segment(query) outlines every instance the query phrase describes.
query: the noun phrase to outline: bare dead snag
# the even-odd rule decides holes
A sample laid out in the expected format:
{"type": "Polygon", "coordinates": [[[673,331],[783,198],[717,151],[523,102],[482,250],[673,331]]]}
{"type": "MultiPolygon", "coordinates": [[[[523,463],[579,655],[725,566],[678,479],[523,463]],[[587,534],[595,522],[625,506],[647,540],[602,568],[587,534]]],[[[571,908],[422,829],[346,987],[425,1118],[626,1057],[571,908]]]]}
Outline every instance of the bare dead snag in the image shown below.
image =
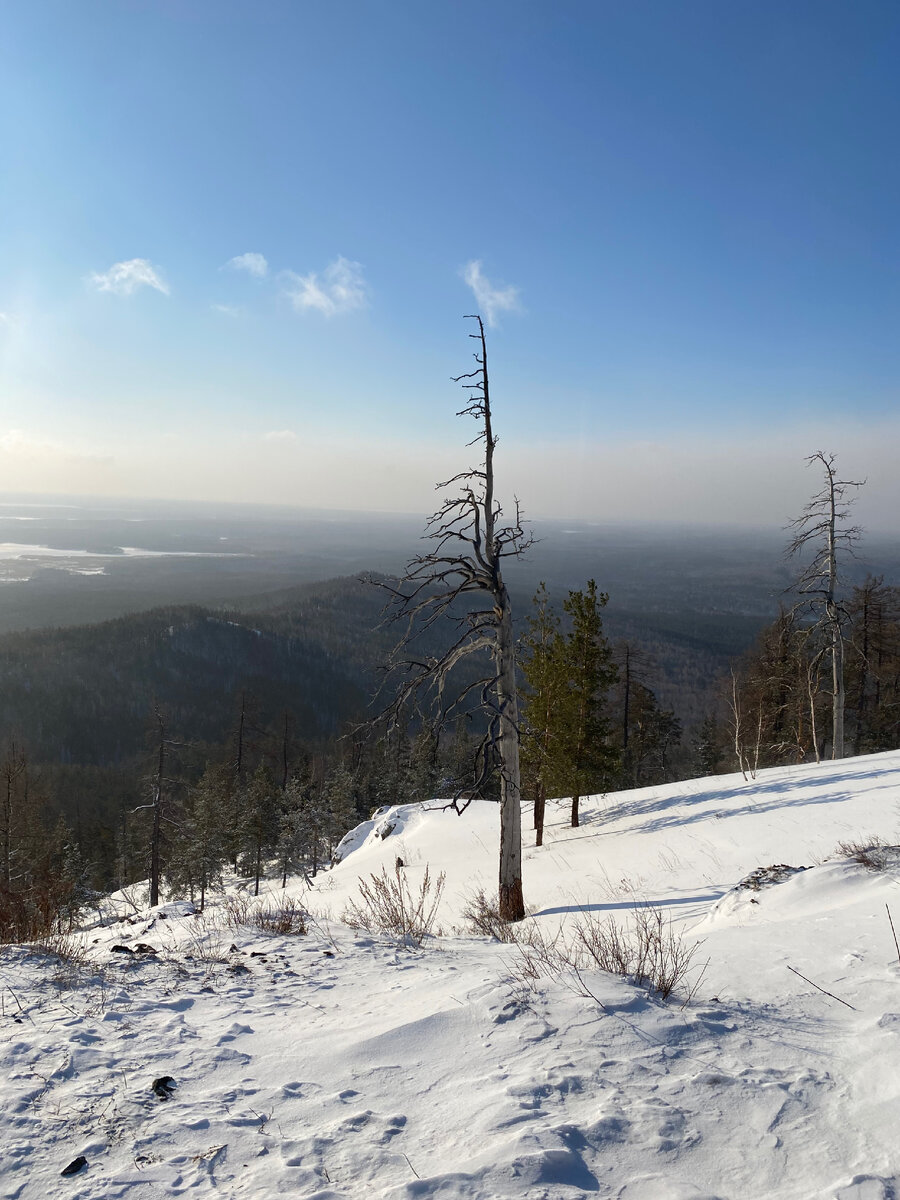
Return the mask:
{"type": "Polygon", "coordinates": [[[477,322],[475,370],[455,378],[469,394],[458,415],[474,417],[480,428],[470,445],[483,444],[484,462],[437,485],[437,490],[456,489],[427,521],[424,537],[432,547],[411,559],[402,578],[394,583],[378,582],[391,593],[385,615],[404,629],[391,660],[388,678],[397,688],[384,715],[390,725],[399,722],[404,712],[428,699],[428,716],[437,732],[474,697],[485,718],[485,730],[475,754],[472,781],[458,789],[451,806],[461,813],[473,798],[484,796],[491,781],[500,778],[499,911],[504,920],[517,921],[523,918],[518,706],[511,601],[500,569],[505,558],[521,556],[534,542],[524,526],[518,500],[513,521],[501,525],[502,509],[494,495],[494,452],[498,441],[493,431],[486,342],[482,318],[471,316],[477,322]],[[441,621],[454,630],[449,648],[435,656],[417,650],[422,635],[441,621]],[[473,655],[482,657],[486,668],[479,678],[453,692],[449,675],[461,661],[473,655]]]}

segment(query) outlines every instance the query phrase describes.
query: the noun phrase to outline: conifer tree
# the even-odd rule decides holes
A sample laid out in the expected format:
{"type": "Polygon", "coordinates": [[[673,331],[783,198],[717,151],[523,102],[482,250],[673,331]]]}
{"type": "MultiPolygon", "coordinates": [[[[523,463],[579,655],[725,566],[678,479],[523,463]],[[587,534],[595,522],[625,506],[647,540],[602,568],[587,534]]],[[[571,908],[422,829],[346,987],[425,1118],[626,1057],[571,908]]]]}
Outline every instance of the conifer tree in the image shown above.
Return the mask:
{"type": "Polygon", "coordinates": [[[278,838],[279,804],[280,791],[275,783],[271,769],[264,764],[260,764],[242,790],[243,822],[245,853],[254,877],[254,895],[258,895],[262,871],[263,858],[275,848],[278,838]]]}
{"type": "Polygon", "coordinates": [[[228,765],[221,763],[207,763],[204,773],[189,793],[187,814],[183,818],[181,832],[167,871],[167,880],[170,887],[177,891],[188,890],[192,903],[198,892],[200,910],[204,908],[208,890],[220,884],[222,879],[222,867],[226,857],[224,816],[225,801],[231,790],[231,771],[228,765]]]}
{"type": "Polygon", "coordinates": [[[329,858],[333,855],[334,850],[345,834],[357,824],[354,781],[353,775],[343,763],[339,763],[327,774],[322,791],[322,799],[325,816],[325,828],[329,858]]]}
{"type": "Polygon", "coordinates": [[[568,687],[566,645],[559,631],[559,620],[551,606],[545,584],[541,582],[533,600],[534,609],[520,643],[520,662],[524,683],[521,696],[522,764],[527,785],[533,796],[536,846],[542,846],[547,794],[552,792],[563,775],[560,758],[564,745],[560,725],[565,716],[563,700],[568,687]]]}
{"type": "Polygon", "coordinates": [[[571,825],[579,826],[580,796],[608,788],[614,779],[619,763],[618,749],[612,744],[608,693],[618,676],[610,645],[603,632],[601,610],[608,601],[608,595],[598,592],[595,581],[590,579],[585,590],[570,592],[563,606],[571,621],[571,628],[565,638],[564,653],[568,683],[561,705],[559,759],[562,781],[571,799],[571,825]]]}

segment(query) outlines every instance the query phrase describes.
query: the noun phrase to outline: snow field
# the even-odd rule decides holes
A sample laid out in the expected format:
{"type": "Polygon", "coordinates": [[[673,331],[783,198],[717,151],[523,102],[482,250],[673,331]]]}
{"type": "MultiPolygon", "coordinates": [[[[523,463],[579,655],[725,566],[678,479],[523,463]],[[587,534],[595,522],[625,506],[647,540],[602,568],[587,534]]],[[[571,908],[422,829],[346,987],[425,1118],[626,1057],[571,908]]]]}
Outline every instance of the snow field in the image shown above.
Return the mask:
{"type": "Polygon", "coordinates": [[[709,966],[693,1002],[664,1004],[620,979],[593,972],[588,980],[596,1001],[577,995],[564,978],[522,983],[515,948],[472,937],[461,929],[464,903],[478,888],[495,889],[498,813],[494,805],[472,805],[462,817],[429,805],[386,810],[345,839],[342,861],[307,890],[302,880],[289,881],[288,893],[318,915],[305,936],[267,936],[251,925],[231,928],[215,903],[202,918],[176,904],[82,933],[89,963],[71,969],[30,947],[4,947],[0,958],[0,1196],[25,1200],[167,1196],[386,1198],[693,1200],[895,1200],[899,1197],[900,971],[885,904],[900,929],[900,873],[890,857],[883,872],[829,857],[839,842],[875,834],[897,842],[900,752],[885,755],[671,785],[585,801],[582,828],[566,828],[564,807],[554,810],[543,849],[526,849],[524,873],[529,922],[549,932],[570,927],[582,911],[625,918],[634,900],[657,903],[690,938],[704,939],[697,960],[709,966]],[[413,888],[425,870],[447,873],[440,920],[446,934],[420,953],[350,931],[338,919],[361,879],[399,859],[413,888]],[[780,863],[810,868],[755,891],[734,886],[757,867],[780,863]],[[151,1082],[168,1075],[177,1083],[168,1101],[152,1093],[151,1082]],[[76,1175],[59,1175],[79,1154],[88,1162],[76,1175]]]}

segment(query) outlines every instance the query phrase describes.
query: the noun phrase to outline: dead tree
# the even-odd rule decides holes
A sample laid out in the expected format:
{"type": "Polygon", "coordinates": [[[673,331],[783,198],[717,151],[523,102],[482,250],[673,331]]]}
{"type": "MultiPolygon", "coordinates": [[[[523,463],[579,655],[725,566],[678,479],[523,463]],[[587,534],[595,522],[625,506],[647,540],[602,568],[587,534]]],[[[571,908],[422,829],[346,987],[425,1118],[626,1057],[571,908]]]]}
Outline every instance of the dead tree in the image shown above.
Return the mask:
{"type": "Polygon", "coordinates": [[[468,392],[467,402],[457,415],[474,417],[480,430],[469,445],[484,444],[484,462],[437,485],[437,489],[458,489],[428,520],[424,537],[432,543],[431,549],[412,558],[397,585],[384,584],[393,595],[387,609],[391,620],[401,622],[404,631],[392,657],[390,678],[398,679],[396,694],[387,712],[394,723],[411,707],[430,697],[430,716],[436,732],[476,694],[485,719],[486,729],[477,749],[472,781],[455,795],[452,805],[461,814],[473,798],[484,796],[490,781],[500,777],[500,818],[499,916],[512,922],[523,918],[518,706],[511,601],[500,570],[504,559],[522,555],[533,542],[523,526],[517,499],[514,521],[501,525],[502,509],[494,496],[494,453],[497,443],[492,424],[487,353],[483,322],[479,315],[471,317],[478,325],[475,370],[455,378],[468,392]],[[482,655],[489,668],[479,679],[464,686],[448,701],[451,671],[469,655],[482,655]],[[451,645],[437,656],[415,651],[419,637],[441,622],[453,630],[451,645]]]}
{"type": "Polygon", "coordinates": [[[832,759],[844,757],[844,629],[848,615],[839,598],[841,556],[851,552],[861,535],[861,528],[848,523],[852,496],[847,496],[848,491],[862,486],[862,482],[837,479],[834,455],[818,451],[806,460],[808,465],[818,464],[824,470],[825,484],[805,506],[803,513],[789,524],[795,533],[787,551],[790,558],[811,548],[812,556],[793,587],[801,596],[799,603],[813,618],[811,629],[821,633],[831,669],[832,759]]]}
{"type": "Polygon", "coordinates": [[[150,780],[151,799],[149,804],[137,806],[130,814],[150,810],[151,816],[149,890],[149,904],[152,909],[159,904],[162,867],[163,825],[177,825],[171,814],[171,804],[168,793],[175,780],[166,776],[166,768],[169,756],[175,751],[184,748],[184,744],[168,737],[166,719],[158,701],[153,702],[153,719],[155,738],[154,754],[156,765],[150,780]]]}

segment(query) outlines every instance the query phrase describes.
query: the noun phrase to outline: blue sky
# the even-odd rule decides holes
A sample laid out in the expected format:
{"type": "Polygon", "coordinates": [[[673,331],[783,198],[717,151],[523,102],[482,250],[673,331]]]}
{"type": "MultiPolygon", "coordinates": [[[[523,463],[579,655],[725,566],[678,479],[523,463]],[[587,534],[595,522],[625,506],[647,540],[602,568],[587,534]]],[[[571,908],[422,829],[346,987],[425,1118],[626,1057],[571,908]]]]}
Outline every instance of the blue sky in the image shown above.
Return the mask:
{"type": "Polygon", "coordinates": [[[10,487],[427,510],[433,481],[466,461],[449,376],[466,368],[464,313],[477,303],[493,320],[491,347],[503,482],[538,513],[767,520],[789,517],[810,490],[802,455],[832,449],[853,476],[868,476],[869,520],[893,517],[898,377],[900,9],[885,2],[534,3],[528,0],[287,3],[6,0],[0,64],[0,314],[0,468],[10,487]]]}

